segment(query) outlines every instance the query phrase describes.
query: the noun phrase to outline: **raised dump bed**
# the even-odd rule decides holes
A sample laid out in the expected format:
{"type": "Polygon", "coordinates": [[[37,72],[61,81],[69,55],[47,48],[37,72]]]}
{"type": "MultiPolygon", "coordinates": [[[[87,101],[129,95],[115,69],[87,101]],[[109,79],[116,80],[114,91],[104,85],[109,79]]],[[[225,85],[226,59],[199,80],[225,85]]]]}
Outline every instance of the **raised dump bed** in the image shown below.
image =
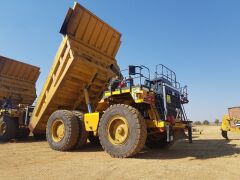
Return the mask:
{"type": "Polygon", "coordinates": [[[240,107],[233,107],[228,109],[229,115],[229,117],[233,119],[236,119],[240,120],[240,107]]]}
{"type": "Polygon", "coordinates": [[[37,67],[17,61],[1,56],[0,57],[0,106],[4,97],[11,97],[12,101],[15,105],[19,104],[23,104],[30,105],[35,101],[36,97],[36,90],[35,85],[40,73],[40,69],[37,67]]]}
{"type": "Polygon", "coordinates": [[[120,45],[121,34],[107,24],[103,21],[80,5],[75,3],[74,7],[68,11],[66,18],[61,29],[61,33],[65,36],[60,46],[49,74],[36,105],[29,127],[36,134],[43,134],[46,130],[46,126],[49,116],[55,111],[59,109],[75,110],[79,110],[83,112],[87,112],[84,95],[84,88],[88,89],[89,98],[94,111],[97,104],[102,97],[103,92],[107,87],[110,80],[118,70],[118,66],[115,57],[120,45]]]}

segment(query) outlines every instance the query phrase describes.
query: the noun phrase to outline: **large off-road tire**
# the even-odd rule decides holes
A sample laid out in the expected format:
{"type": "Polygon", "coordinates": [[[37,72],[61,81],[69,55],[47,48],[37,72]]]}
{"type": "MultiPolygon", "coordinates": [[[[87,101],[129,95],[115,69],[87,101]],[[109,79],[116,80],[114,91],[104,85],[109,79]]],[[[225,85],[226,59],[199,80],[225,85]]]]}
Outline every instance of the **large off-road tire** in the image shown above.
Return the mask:
{"type": "Polygon", "coordinates": [[[73,113],[76,117],[78,121],[79,131],[79,136],[76,144],[74,148],[78,148],[77,149],[84,147],[87,143],[88,133],[86,130],[84,120],[84,114],[78,111],[73,111],[73,113]]]}
{"type": "Polygon", "coordinates": [[[94,135],[94,133],[93,132],[89,132],[88,137],[88,141],[89,139],[90,143],[96,146],[100,146],[101,145],[100,142],[99,137],[94,135]]]}
{"type": "Polygon", "coordinates": [[[48,120],[46,134],[47,140],[51,148],[55,150],[62,151],[67,151],[71,150],[76,146],[79,136],[79,124],[78,119],[71,111],[63,110],[58,110],[53,113],[48,120]]]}
{"type": "Polygon", "coordinates": [[[6,142],[12,139],[16,138],[17,128],[17,120],[13,118],[12,118],[6,114],[2,114],[1,116],[0,114],[0,141],[5,142],[6,142]]]}
{"type": "Polygon", "coordinates": [[[19,128],[18,127],[17,132],[16,138],[21,140],[25,139],[29,137],[30,132],[29,128],[19,128]]]}
{"type": "Polygon", "coordinates": [[[147,133],[147,129],[146,124],[142,116],[137,109],[127,105],[120,104],[116,104],[107,109],[103,115],[100,121],[98,132],[100,142],[104,150],[113,157],[120,158],[124,158],[131,157],[135,155],[141,151],[146,141],[147,133]]]}
{"type": "Polygon", "coordinates": [[[167,137],[166,133],[162,134],[157,134],[149,135],[147,138],[146,143],[145,145],[149,148],[153,149],[157,149],[170,148],[174,143],[174,141],[168,142],[167,141],[167,137]]]}

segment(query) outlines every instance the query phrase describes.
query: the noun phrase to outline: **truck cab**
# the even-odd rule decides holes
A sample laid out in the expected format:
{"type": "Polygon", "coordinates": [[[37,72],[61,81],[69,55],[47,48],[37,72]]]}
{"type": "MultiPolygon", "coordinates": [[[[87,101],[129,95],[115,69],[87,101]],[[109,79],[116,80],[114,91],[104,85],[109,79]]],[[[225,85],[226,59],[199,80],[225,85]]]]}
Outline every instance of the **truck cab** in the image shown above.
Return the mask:
{"type": "MultiPolygon", "coordinates": [[[[104,111],[110,106],[116,104],[127,104],[134,107],[139,110],[146,122],[148,130],[151,134],[159,134],[158,140],[161,135],[166,137],[164,141],[166,143],[160,143],[153,139],[151,135],[148,136],[147,144],[151,147],[161,146],[170,144],[173,141],[185,137],[185,130],[189,130],[188,131],[189,142],[192,142],[192,134],[191,124],[192,122],[187,120],[187,117],[185,112],[184,105],[189,102],[188,98],[187,87],[180,88],[180,83],[177,82],[175,73],[164,65],[157,65],[155,74],[155,78],[150,78],[150,71],[147,67],[143,66],[134,66],[130,65],[128,69],[128,74],[125,78],[122,74],[117,77],[122,77],[119,81],[118,79],[119,84],[118,88],[113,89],[110,85],[109,91],[105,91],[103,99],[99,103],[97,111],[104,111]],[[158,72],[158,68],[162,69],[161,73],[158,72]],[[143,73],[144,69],[147,73],[143,73]],[[125,86],[121,87],[123,83],[125,86]]],[[[123,73],[126,69],[122,71],[123,73]]]]}

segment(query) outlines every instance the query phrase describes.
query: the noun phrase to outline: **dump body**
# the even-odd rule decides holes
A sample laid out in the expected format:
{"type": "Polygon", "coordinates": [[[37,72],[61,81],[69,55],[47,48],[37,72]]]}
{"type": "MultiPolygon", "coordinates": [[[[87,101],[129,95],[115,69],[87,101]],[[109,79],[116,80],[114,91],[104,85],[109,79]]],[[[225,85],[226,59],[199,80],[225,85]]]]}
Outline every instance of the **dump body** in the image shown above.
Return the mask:
{"type": "Polygon", "coordinates": [[[18,105],[16,104],[21,104],[32,105],[36,98],[36,82],[38,78],[40,73],[40,69],[37,67],[17,61],[1,56],[0,57],[0,106],[2,102],[1,102],[4,97],[11,97],[13,104],[18,105]]]}
{"type": "Polygon", "coordinates": [[[232,119],[236,119],[240,120],[240,107],[233,107],[228,109],[230,119],[231,118],[232,119]]]}
{"type": "Polygon", "coordinates": [[[107,87],[110,80],[118,70],[118,66],[115,57],[120,45],[121,34],[115,30],[93,14],[75,2],[74,7],[68,11],[66,18],[61,29],[61,33],[65,36],[60,46],[49,74],[36,105],[29,127],[34,133],[40,134],[45,133],[48,119],[53,112],[59,109],[75,110],[79,110],[86,113],[87,109],[85,103],[84,92],[84,88],[87,88],[91,104],[94,111],[97,105],[107,87]]]}

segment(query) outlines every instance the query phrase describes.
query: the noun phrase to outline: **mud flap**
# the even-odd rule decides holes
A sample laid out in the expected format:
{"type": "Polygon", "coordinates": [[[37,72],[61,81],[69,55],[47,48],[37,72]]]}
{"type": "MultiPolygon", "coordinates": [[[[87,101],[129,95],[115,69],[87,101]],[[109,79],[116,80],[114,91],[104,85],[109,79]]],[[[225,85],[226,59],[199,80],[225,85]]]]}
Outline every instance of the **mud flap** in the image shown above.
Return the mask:
{"type": "Polygon", "coordinates": [[[229,140],[228,136],[228,132],[223,130],[222,131],[222,137],[226,139],[227,140],[229,140]]]}

